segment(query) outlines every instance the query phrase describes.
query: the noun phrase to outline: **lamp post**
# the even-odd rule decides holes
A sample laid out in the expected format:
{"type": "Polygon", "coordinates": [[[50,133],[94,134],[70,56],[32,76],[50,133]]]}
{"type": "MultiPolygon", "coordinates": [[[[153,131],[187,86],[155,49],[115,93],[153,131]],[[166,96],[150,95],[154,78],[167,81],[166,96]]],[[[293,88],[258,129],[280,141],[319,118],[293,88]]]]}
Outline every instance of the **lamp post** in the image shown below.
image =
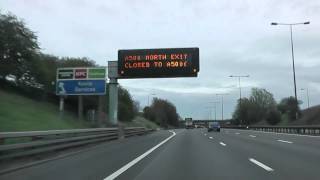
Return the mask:
{"type": "MultiPolygon", "coordinates": [[[[241,109],[241,97],[242,99],[241,94],[241,78],[247,78],[250,76],[248,75],[231,75],[228,77],[237,78],[238,78],[239,90],[239,97],[240,95],[239,104],[239,109],[241,109]]],[[[242,124],[241,118],[240,120],[240,124],[242,124]]]]}
{"type": "MultiPolygon", "coordinates": [[[[307,22],[295,23],[280,23],[272,22],[271,25],[282,25],[289,26],[290,28],[291,45],[292,60],[293,76],[294,82],[294,86],[295,100],[298,105],[297,95],[296,82],[295,69],[294,52],[293,43],[292,26],[299,25],[306,25],[311,23],[308,20],[307,22]]],[[[296,120],[298,117],[298,112],[296,112],[296,120]]]]}
{"type": "Polygon", "coordinates": [[[211,118],[212,114],[211,116],[212,112],[210,111],[212,111],[212,107],[208,107],[210,106],[204,108],[207,108],[209,110],[209,114],[208,119],[210,120],[212,117],[211,118]]]}
{"type": "Polygon", "coordinates": [[[215,122],[217,120],[216,117],[216,104],[221,103],[217,101],[213,101],[215,102],[208,102],[214,104],[213,109],[214,107],[214,112],[215,120],[214,118],[215,122]]]}
{"type": "Polygon", "coordinates": [[[230,95],[227,93],[220,93],[215,95],[220,96],[221,96],[221,109],[222,113],[221,111],[221,116],[222,120],[221,118],[222,122],[224,119],[223,115],[224,113],[224,96],[226,95],[230,95]]]}
{"type": "Polygon", "coordinates": [[[153,96],[157,95],[154,93],[150,93],[152,94],[148,94],[148,106],[150,106],[150,95],[153,96]]]}
{"type": "Polygon", "coordinates": [[[306,90],[307,96],[308,110],[310,106],[309,95],[309,89],[307,88],[301,88],[301,92],[302,91],[306,90]]]}

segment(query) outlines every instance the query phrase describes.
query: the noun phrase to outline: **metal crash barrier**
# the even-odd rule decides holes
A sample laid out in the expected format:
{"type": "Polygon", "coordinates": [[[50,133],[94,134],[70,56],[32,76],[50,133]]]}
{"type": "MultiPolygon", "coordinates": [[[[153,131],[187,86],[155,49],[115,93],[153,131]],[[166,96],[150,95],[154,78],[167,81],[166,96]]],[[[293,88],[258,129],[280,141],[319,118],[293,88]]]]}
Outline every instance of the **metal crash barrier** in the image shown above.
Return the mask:
{"type": "Polygon", "coordinates": [[[84,129],[59,130],[39,131],[15,132],[6,132],[0,133],[0,160],[20,157],[32,155],[70,148],[90,144],[107,141],[114,140],[121,138],[145,134],[150,132],[154,130],[138,127],[132,127],[130,128],[125,128],[121,130],[117,128],[106,128],[84,129]]]}
{"type": "Polygon", "coordinates": [[[285,133],[295,134],[314,135],[320,135],[320,126],[225,126],[222,128],[239,129],[244,129],[260,131],[268,132],[285,133]]]}

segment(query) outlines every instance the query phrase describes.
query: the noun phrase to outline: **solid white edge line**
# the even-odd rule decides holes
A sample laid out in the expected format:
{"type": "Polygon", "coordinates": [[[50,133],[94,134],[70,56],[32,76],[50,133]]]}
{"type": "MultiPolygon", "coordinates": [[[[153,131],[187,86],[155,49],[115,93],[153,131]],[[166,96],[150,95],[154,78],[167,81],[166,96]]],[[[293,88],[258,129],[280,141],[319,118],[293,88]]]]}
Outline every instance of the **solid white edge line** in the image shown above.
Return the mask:
{"type": "Polygon", "coordinates": [[[131,167],[147,156],[151,153],[156,149],[168,141],[176,135],[177,134],[173,131],[169,131],[173,134],[172,135],[164,140],[158,144],[141,155],[125,165],[107,177],[103,179],[105,180],[112,180],[116,178],[131,167]]]}
{"type": "Polygon", "coordinates": [[[249,162],[250,161],[255,164],[264,169],[267,171],[274,171],[272,168],[256,160],[252,158],[249,158],[249,162]]]}
{"type": "Polygon", "coordinates": [[[222,142],[219,143],[223,146],[226,146],[226,144],[222,142]]]}
{"type": "Polygon", "coordinates": [[[279,139],[280,140],[276,140],[280,142],[292,144],[293,142],[279,139]]]}

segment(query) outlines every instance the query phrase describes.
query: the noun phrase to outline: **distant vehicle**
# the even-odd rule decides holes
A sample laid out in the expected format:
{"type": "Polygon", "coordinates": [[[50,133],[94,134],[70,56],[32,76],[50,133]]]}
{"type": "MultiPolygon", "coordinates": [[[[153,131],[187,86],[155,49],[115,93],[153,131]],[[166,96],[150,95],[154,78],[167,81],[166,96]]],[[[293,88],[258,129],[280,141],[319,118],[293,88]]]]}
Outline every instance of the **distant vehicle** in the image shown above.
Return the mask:
{"type": "Polygon", "coordinates": [[[215,131],[220,132],[220,126],[219,122],[210,122],[208,125],[208,132],[215,131]]]}
{"type": "Polygon", "coordinates": [[[193,121],[192,123],[192,118],[185,118],[185,127],[186,129],[190,129],[194,128],[193,121]]]}

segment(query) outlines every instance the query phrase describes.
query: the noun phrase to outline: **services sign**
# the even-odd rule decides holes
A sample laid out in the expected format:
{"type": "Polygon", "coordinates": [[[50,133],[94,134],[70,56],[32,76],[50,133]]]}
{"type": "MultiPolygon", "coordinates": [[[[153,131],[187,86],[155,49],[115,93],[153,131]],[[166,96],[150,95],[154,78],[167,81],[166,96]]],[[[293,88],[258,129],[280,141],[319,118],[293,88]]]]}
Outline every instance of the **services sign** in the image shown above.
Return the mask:
{"type": "Polygon", "coordinates": [[[99,68],[61,68],[57,69],[56,94],[59,95],[104,95],[106,92],[106,68],[102,67],[97,67],[99,68]]]}
{"type": "Polygon", "coordinates": [[[141,78],[174,77],[196,77],[199,71],[199,48],[171,48],[169,49],[145,49],[123,50],[118,50],[118,70],[119,78],[141,78]]]}

